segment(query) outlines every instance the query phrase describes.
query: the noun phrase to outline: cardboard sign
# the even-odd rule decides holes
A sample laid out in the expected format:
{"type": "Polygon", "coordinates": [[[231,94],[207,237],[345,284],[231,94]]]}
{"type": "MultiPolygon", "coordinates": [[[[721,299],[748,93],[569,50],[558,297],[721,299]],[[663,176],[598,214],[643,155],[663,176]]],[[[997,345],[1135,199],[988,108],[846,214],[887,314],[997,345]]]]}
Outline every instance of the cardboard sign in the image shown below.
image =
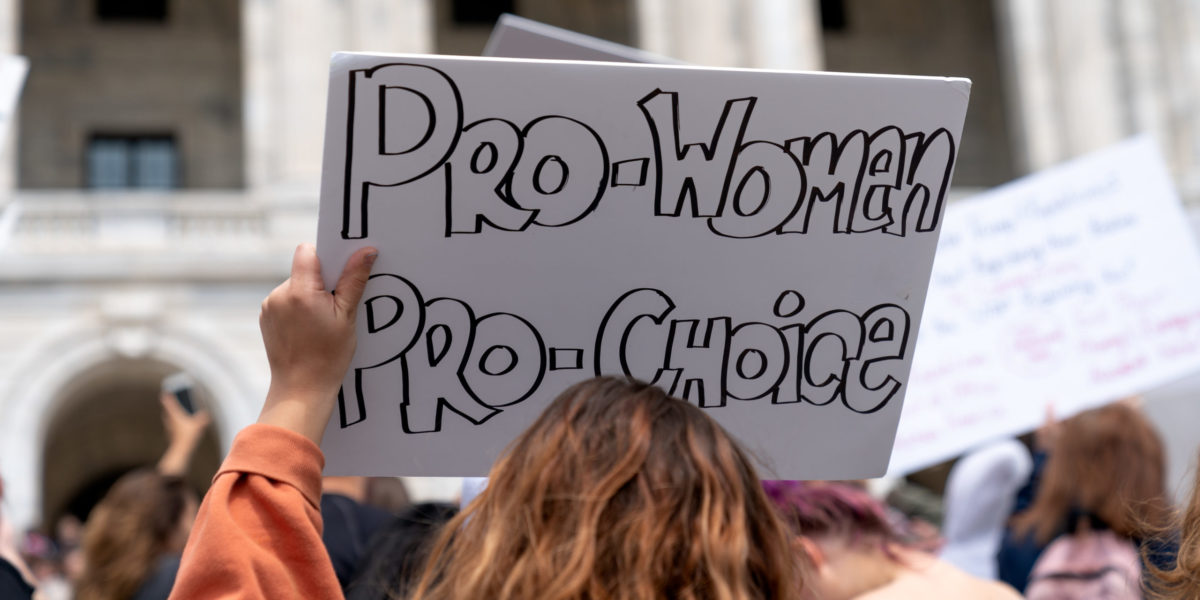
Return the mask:
{"type": "Polygon", "coordinates": [[[1154,143],[1144,137],[1015,182],[949,208],[935,264],[911,380],[890,469],[891,474],[902,474],[949,459],[987,440],[1032,430],[1042,422],[1049,403],[1060,417],[1154,387],[1200,369],[1200,264],[1194,238],[1154,143]]]}
{"type": "Polygon", "coordinates": [[[681,64],[674,60],[631,47],[510,14],[503,14],[498,20],[483,51],[483,56],[515,58],[576,60],[661,64],[681,64]]]}
{"type": "Polygon", "coordinates": [[[318,246],[328,286],[354,250],[368,244],[381,249],[359,313],[358,348],[324,442],[329,473],[466,476],[485,474],[494,459],[563,388],[596,374],[627,374],[653,382],[703,408],[755,452],[774,476],[819,478],[876,476],[885,470],[905,390],[913,347],[968,98],[969,81],[956,79],[811,74],[576,62],[337,54],[332,62],[318,246]]]}

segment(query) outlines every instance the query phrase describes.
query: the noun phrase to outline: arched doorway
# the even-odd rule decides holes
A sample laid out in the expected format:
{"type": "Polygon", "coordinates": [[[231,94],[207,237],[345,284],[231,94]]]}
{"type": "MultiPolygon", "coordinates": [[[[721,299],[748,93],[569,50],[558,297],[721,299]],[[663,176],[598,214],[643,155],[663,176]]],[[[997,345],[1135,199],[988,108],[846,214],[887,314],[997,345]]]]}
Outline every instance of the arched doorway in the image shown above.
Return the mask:
{"type": "MultiPolygon", "coordinates": [[[[154,466],[166,448],[167,440],[162,424],[159,392],[162,379],[179,368],[150,358],[115,358],[94,366],[75,377],[62,389],[46,428],[43,444],[41,511],[44,527],[50,527],[63,515],[72,514],[82,520],[116,480],[131,469],[154,466]]],[[[220,447],[215,430],[211,428],[195,452],[187,478],[192,488],[203,494],[220,464],[220,447]]],[[[201,387],[196,394],[199,406],[212,406],[211,395],[201,387]]]]}

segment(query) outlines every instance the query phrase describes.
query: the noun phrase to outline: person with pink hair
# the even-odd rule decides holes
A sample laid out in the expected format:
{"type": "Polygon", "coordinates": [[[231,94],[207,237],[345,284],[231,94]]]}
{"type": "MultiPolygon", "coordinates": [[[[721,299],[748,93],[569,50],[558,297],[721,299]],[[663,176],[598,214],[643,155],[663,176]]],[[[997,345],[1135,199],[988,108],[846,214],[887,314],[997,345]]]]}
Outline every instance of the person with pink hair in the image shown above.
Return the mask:
{"type": "Polygon", "coordinates": [[[880,600],[920,598],[928,600],[946,599],[1015,600],[1021,597],[1007,585],[975,578],[932,555],[907,547],[900,542],[888,522],[883,505],[864,491],[846,484],[784,481],[768,481],[763,483],[767,494],[791,530],[809,565],[803,597],[812,600],[880,600]]]}

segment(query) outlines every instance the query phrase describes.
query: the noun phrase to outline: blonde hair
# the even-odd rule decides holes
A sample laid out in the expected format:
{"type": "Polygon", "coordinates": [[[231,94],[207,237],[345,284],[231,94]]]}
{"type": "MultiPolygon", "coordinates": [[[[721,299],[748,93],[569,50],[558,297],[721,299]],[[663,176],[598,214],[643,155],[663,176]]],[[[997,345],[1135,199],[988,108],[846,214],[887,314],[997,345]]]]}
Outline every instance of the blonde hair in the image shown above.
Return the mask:
{"type": "Polygon", "coordinates": [[[799,597],[800,587],[797,560],[789,538],[763,492],[753,468],[736,442],[701,410],[644,383],[612,378],[596,378],[573,386],[559,396],[492,467],[488,488],[446,527],[431,551],[427,567],[412,596],[416,599],[476,599],[503,600],[537,598],[541,600],[662,598],[732,600],[799,597]]]}
{"type": "Polygon", "coordinates": [[[136,593],[159,558],[171,551],[170,545],[188,504],[189,492],[181,478],[166,476],[151,470],[137,470],[121,477],[92,511],[87,521],[82,546],[85,564],[83,573],[76,585],[75,600],[125,600],[136,593]]]}
{"type": "MultiPolygon", "coordinates": [[[[1179,528],[1179,543],[1174,565],[1168,569],[1160,569],[1155,564],[1152,547],[1148,546],[1143,551],[1144,563],[1150,576],[1146,578],[1149,590],[1148,597],[1157,600],[1193,600],[1200,597],[1200,471],[1195,478],[1190,500],[1188,504],[1175,520],[1179,528]]],[[[1172,538],[1175,532],[1163,529],[1162,537],[1172,538]]],[[[1169,545],[1170,541],[1165,543],[1159,541],[1160,546],[1169,545]]]]}

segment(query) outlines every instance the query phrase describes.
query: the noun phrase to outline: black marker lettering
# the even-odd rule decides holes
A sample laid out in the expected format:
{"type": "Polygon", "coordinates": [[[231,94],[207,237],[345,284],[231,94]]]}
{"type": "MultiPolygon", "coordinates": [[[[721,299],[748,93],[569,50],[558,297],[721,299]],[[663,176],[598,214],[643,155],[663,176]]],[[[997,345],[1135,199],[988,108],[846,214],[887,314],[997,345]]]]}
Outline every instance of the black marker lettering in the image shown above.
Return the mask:
{"type": "Polygon", "coordinates": [[[348,105],[343,198],[342,238],[358,239],[368,237],[368,213],[370,192],[373,187],[394,187],[419,179],[439,168],[454,148],[462,127],[462,103],[457,87],[451,79],[439,70],[424,65],[397,63],[349,72],[348,105]],[[355,153],[356,140],[374,140],[375,152],[355,153]]]}
{"type": "Polygon", "coordinates": [[[554,227],[566,226],[587,216],[595,207],[607,187],[609,167],[607,152],[599,135],[586,124],[567,117],[550,116],[537,119],[530,123],[523,132],[524,150],[512,174],[511,197],[517,206],[538,212],[534,222],[539,225],[554,227]]]}
{"type": "MultiPolygon", "coordinates": [[[[797,290],[785,290],[770,305],[773,316],[788,322],[780,326],[757,321],[736,324],[728,317],[666,319],[677,309],[675,303],[661,290],[639,288],[618,296],[600,321],[593,348],[593,372],[640,376],[703,408],[725,407],[729,400],[752,401],[767,399],[774,404],[829,404],[839,401],[849,410],[864,414],[879,411],[900,393],[903,362],[909,349],[909,315],[895,304],[879,304],[860,316],[845,310],[828,311],[805,323],[799,319],[806,302],[797,290]],[[629,356],[636,355],[643,373],[634,373],[629,356]]],[[[424,302],[414,285],[394,274],[373,275],[363,301],[359,336],[386,336],[387,343],[370,347],[388,349],[359,359],[365,365],[354,365],[354,386],[340,394],[339,417],[343,429],[368,418],[360,387],[365,377],[392,378],[401,390],[400,412],[403,432],[413,434],[441,431],[448,412],[479,426],[509,407],[525,401],[539,389],[548,370],[582,369],[584,350],[548,346],[534,323],[512,313],[492,313],[479,318],[466,302],[448,297],[424,302]]]]}
{"type": "Polygon", "coordinates": [[[532,223],[537,211],[521,209],[512,202],[509,190],[512,169],[522,152],[522,137],[516,125],[500,119],[487,119],[472,123],[465,128],[459,142],[446,167],[446,236],[467,233],[480,233],[485,224],[497,230],[522,231],[532,223]]]}
{"type": "Polygon", "coordinates": [[[717,217],[723,213],[728,183],[728,174],[734,153],[741,145],[756,99],[745,98],[728,101],[714,128],[708,143],[685,143],[680,139],[682,134],[679,118],[679,99],[677,93],[656,90],[642,99],[638,104],[649,126],[654,147],[656,172],[655,182],[655,214],[661,216],[682,216],[686,207],[690,207],[691,217],[717,217]]]}

